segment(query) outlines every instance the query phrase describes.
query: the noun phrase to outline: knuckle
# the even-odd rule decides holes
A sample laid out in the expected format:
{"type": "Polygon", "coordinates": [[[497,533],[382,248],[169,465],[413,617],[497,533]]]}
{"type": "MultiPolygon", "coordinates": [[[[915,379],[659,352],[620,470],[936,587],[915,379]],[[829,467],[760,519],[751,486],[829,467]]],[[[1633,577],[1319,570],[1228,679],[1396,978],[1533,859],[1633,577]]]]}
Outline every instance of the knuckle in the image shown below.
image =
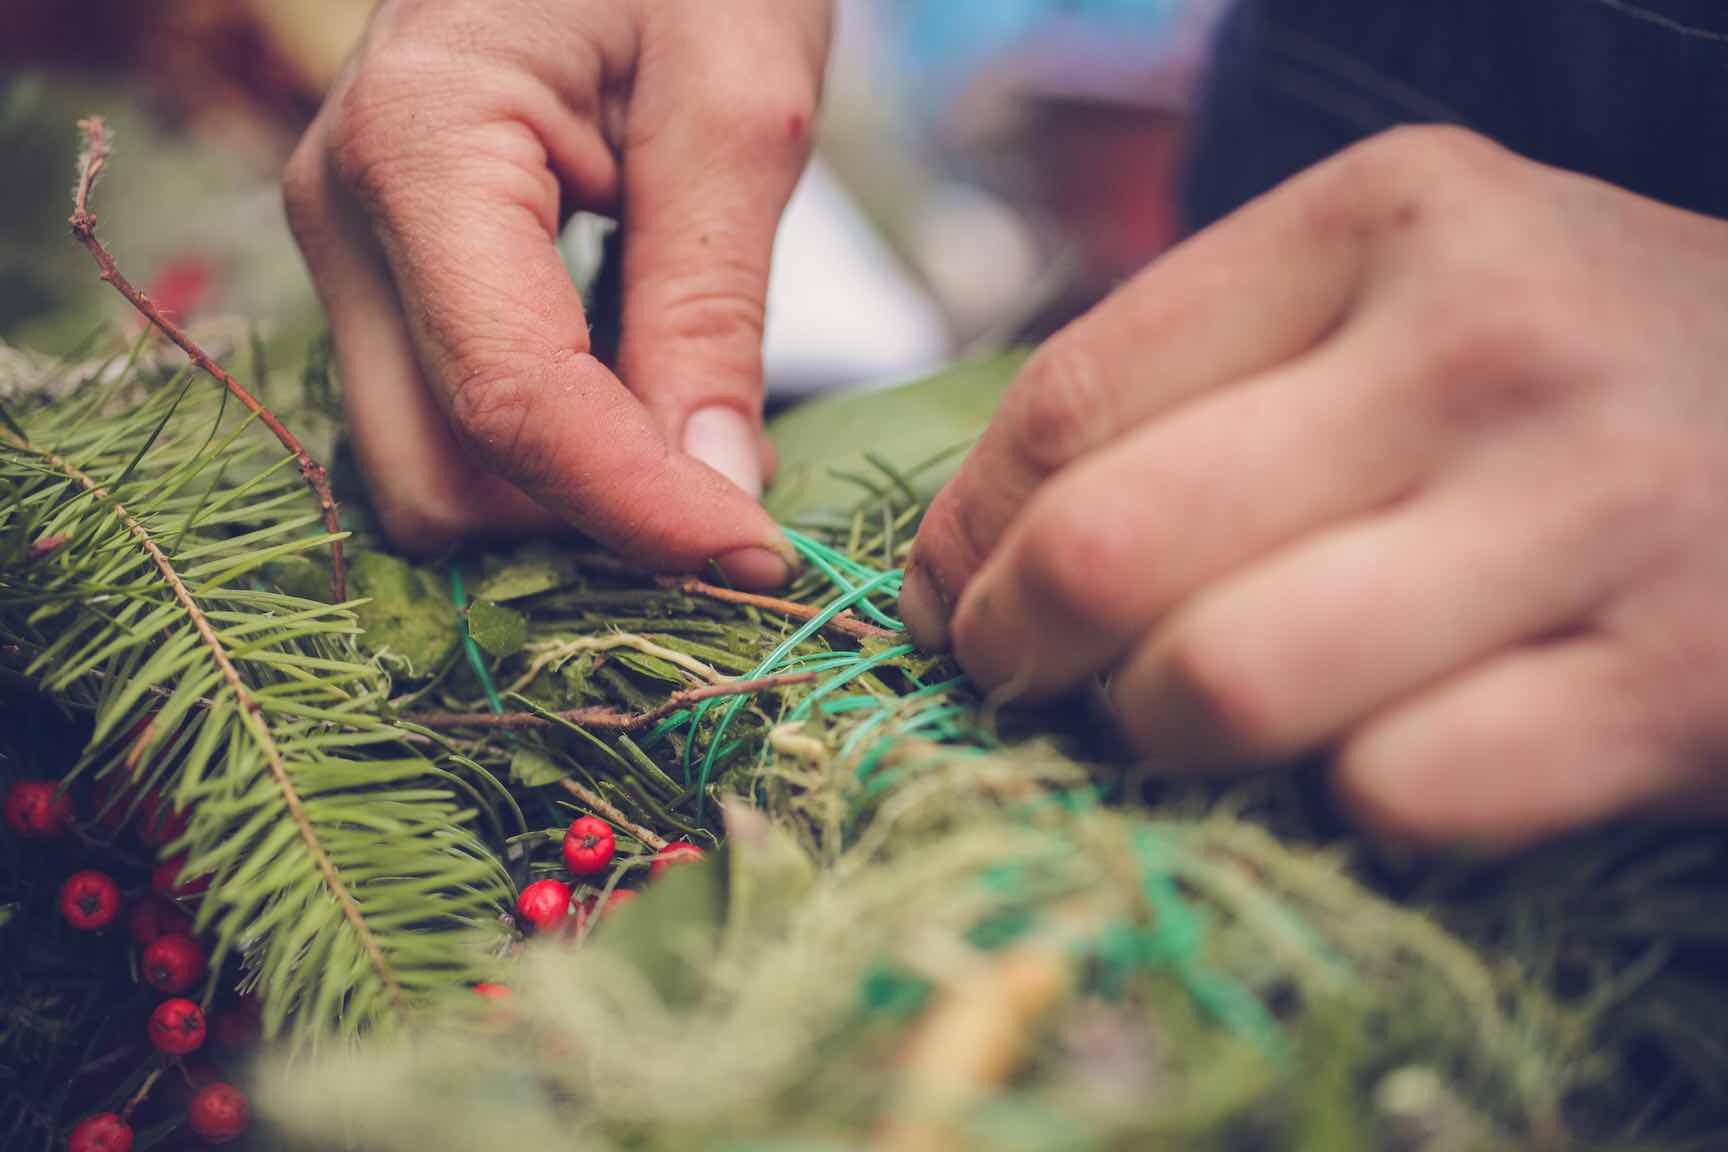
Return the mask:
{"type": "Polygon", "coordinates": [[[744,92],[730,92],[727,99],[703,101],[704,115],[715,130],[722,131],[745,156],[773,159],[801,156],[808,150],[810,138],[809,130],[818,102],[814,84],[786,78],[775,82],[753,85],[744,92]]]}
{"type": "Polygon", "coordinates": [[[449,397],[452,422],[476,455],[495,469],[530,483],[547,472],[543,438],[530,435],[533,424],[534,391],[506,357],[489,353],[457,353],[456,362],[459,366],[449,397]]]}
{"type": "Polygon", "coordinates": [[[1514,168],[1507,162],[1510,156],[1501,146],[1469,130],[1445,123],[1396,126],[1350,147],[1325,166],[1326,177],[1315,182],[1309,203],[1315,227],[1347,238],[1381,234],[1400,235],[1442,225],[1453,213],[1435,208],[1450,201],[1462,187],[1477,195],[1514,168]]]}
{"type": "Polygon", "coordinates": [[[741,345],[754,350],[753,360],[758,359],[764,332],[764,306],[760,292],[749,285],[757,283],[741,268],[736,275],[715,277],[717,269],[709,268],[703,282],[674,287],[668,293],[663,310],[664,339],[681,343],[693,342],[708,345],[741,345]],[[733,281],[729,283],[715,283],[716,279],[733,281]]]}
{"type": "Polygon", "coordinates": [[[1488,179],[1508,169],[1509,152],[1486,137],[1464,128],[1448,124],[1413,124],[1397,126],[1355,145],[1344,154],[1344,167],[1354,178],[1377,190],[1416,190],[1444,182],[1488,179]]]}
{"type": "Polygon", "coordinates": [[[360,71],[337,99],[329,127],[327,154],[330,168],[336,179],[366,204],[376,206],[390,193],[399,163],[425,137],[426,129],[415,124],[414,105],[427,99],[427,85],[416,70],[382,62],[360,71]]]}
{"type": "Polygon", "coordinates": [[[281,183],[282,202],[289,229],[303,243],[321,227],[323,211],[322,158],[308,139],[300,144],[285,165],[281,183]]]}
{"type": "Polygon", "coordinates": [[[1470,431],[1523,413],[1551,408],[1591,389],[1601,381],[1609,368],[1583,320],[1592,310],[1577,291],[1521,272],[1485,268],[1446,278],[1446,287],[1430,292],[1421,309],[1421,327],[1417,342],[1421,382],[1445,425],[1470,431]],[[1504,306],[1507,299],[1520,301],[1516,308],[1504,306]]]}
{"type": "Polygon", "coordinates": [[[1043,345],[1025,366],[1005,401],[998,423],[1008,438],[1011,457],[1036,476],[1050,475],[1099,446],[1110,423],[1110,398],[1094,357],[1080,338],[1059,335],[1043,345]]]}

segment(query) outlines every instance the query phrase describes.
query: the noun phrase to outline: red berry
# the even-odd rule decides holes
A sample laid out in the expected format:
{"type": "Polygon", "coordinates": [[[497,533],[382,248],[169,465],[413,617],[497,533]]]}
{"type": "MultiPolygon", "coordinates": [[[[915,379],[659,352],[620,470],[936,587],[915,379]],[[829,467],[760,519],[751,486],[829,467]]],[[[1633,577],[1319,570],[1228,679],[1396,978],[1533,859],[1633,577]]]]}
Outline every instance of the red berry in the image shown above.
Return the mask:
{"type": "Polygon", "coordinates": [[[474,984],[473,990],[476,994],[488,999],[497,1000],[509,1000],[513,994],[510,988],[500,984],[485,982],[474,984]]]}
{"type": "Polygon", "coordinates": [[[152,847],[160,847],[176,840],[186,831],[189,821],[189,814],[183,810],[169,805],[157,791],[151,790],[144,798],[141,807],[143,818],[137,831],[140,842],[152,847]]]}
{"type": "Polygon", "coordinates": [[[148,1027],[150,1042],[158,1051],[171,1056],[183,1056],[197,1050],[204,1043],[206,1028],[203,1012],[195,1002],[183,998],[164,1000],[151,1014],[148,1027]]]}
{"type": "Polygon", "coordinates": [[[129,1152],[133,1143],[133,1132],[131,1127],[115,1113],[108,1112],[84,1117],[73,1129],[67,1142],[67,1152],[129,1152]]]}
{"type": "Polygon", "coordinates": [[[177,934],[191,935],[192,920],[177,907],[154,896],[147,896],[137,903],[129,918],[129,931],[134,943],[143,949],[164,936],[177,934]]]}
{"type": "Polygon", "coordinates": [[[11,831],[21,837],[32,839],[53,839],[63,835],[73,816],[73,805],[70,795],[60,791],[53,782],[38,780],[20,780],[13,783],[7,793],[4,805],[4,819],[11,831]]]}
{"type": "Polygon", "coordinates": [[[59,895],[60,912],[69,924],[82,931],[96,931],[107,927],[118,917],[121,901],[120,891],[114,880],[105,873],[93,869],[72,874],[62,885],[59,895]]]}
{"type": "Polygon", "coordinates": [[[171,900],[186,899],[202,893],[209,888],[210,876],[202,876],[184,880],[180,878],[186,867],[186,855],[180,855],[164,861],[153,870],[151,881],[152,889],[158,894],[171,900]]]}
{"type": "Polygon", "coordinates": [[[144,949],[141,960],[141,970],[144,981],[158,991],[172,995],[184,993],[196,985],[205,975],[207,968],[206,956],[202,947],[188,935],[172,934],[160,937],[144,949]]]}
{"type": "Polygon", "coordinates": [[[584,816],[573,821],[566,832],[563,842],[563,857],[567,868],[571,873],[581,876],[594,875],[604,870],[612,860],[615,849],[615,838],[612,828],[603,821],[591,816],[584,816]]]}
{"type": "Polygon", "coordinates": [[[557,928],[567,916],[572,894],[571,887],[556,879],[543,879],[526,886],[519,895],[516,906],[519,916],[532,924],[537,931],[546,932],[557,928]]]}
{"type": "Polygon", "coordinates": [[[637,898],[637,892],[627,889],[615,889],[608,896],[602,912],[610,913],[622,907],[637,898]]]}
{"type": "Polygon", "coordinates": [[[699,861],[705,856],[702,849],[693,843],[685,842],[675,842],[669,844],[658,852],[650,866],[650,878],[659,877],[667,868],[677,864],[699,861]]]}
{"type": "Polygon", "coordinates": [[[246,1095],[228,1083],[215,1082],[198,1089],[189,1101],[187,1108],[188,1122],[193,1131],[212,1144],[221,1144],[234,1140],[244,1132],[250,1119],[250,1110],[246,1095]]]}

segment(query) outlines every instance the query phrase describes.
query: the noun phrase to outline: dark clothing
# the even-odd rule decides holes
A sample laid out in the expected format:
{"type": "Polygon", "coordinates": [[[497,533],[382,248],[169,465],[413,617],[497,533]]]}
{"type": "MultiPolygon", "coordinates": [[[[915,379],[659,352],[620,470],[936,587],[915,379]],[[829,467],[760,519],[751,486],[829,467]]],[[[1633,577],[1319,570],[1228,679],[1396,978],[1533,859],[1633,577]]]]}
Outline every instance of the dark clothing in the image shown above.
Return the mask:
{"type": "Polygon", "coordinates": [[[1473,129],[1536,161],[1586,173],[1670,204],[1728,218],[1728,0],[1242,0],[1221,26],[1211,78],[1197,117],[1197,144],[1186,182],[1186,218],[1195,228],[1211,222],[1327,155],[1401,122],[1449,122],[1473,129]]]}

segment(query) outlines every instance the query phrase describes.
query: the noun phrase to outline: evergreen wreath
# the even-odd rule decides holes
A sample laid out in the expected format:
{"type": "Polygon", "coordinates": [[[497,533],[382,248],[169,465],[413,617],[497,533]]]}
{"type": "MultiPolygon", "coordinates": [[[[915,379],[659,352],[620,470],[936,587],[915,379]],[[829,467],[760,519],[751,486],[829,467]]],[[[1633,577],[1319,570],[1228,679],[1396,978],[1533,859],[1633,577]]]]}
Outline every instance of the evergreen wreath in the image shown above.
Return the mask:
{"type": "Polygon", "coordinates": [[[1728,1134],[1723,835],[1618,828],[1502,862],[1401,862],[1342,835],[1300,776],[1233,787],[1151,786],[1083,708],[997,713],[950,665],[915,651],[892,615],[902,563],[941,457],[909,468],[872,456],[853,506],[806,509],[787,530],[806,565],[785,598],[642,574],[589,547],[540,545],[411,565],[366,535],[363,512],[266,405],[128,283],[97,236],[89,196],[109,152],[101,122],[87,122],[72,227],[111,282],[152,324],[122,353],[47,363],[17,352],[0,360],[0,741],[9,828],[0,878],[0,1146],[99,1148],[182,1139],[457,1151],[526,1144],[580,1148],[1105,1148],[1375,1150],[1716,1148],[1728,1134]],[[255,1089],[269,1127],[251,1126],[249,1096],[196,1066],[208,1029],[228,1075],[255,1089]],[[102,944],[125,907],[141,970],[102,944]],[[278,1055],[251,1076],[249,1012],[278,1055]],[[152,332],[164,333],[193,363],[175,371],[152,332]]]}

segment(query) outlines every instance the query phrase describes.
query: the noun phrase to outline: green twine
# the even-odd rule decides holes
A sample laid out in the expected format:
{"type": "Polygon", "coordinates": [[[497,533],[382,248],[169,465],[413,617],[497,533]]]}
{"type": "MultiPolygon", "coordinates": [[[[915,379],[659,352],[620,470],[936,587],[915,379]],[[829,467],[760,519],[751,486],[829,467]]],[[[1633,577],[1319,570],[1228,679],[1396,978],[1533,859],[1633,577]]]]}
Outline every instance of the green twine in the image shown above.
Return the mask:
{"type": "Polygon", "coordinates": [[[478,644],[471,635],[466,609],[467,605],[463,580],[460,567],[453,564],[450,570],[451,597],[459,614],[462,644],[469,664],[480,683],[490,710],[495,714],[502,714],[504,710],[503,704],[478,644]]]}
{"type": "Polygon", "coordinates": [[[1196,1005],[1231,1032],[1269,1054],[1275,1054],[1281,1046],[1276,1024],[1260,999],[1239,983],[1208,968],[1203,958],[1206,927],[1203,915],[1183,897],[1165,864],[1166,844],[1157,829],[1141,827],[1133,829],[1132,846],[1142,873],[1142,894],[1153,914],[1150,928],[1121,923],[1108,927],[1093,945],[1093,956],[1101,963],[1107,984],[1125,984],[1126,972],[1135,968],[1161,967],[1172,973],[1196,1005]]]}
{"type": "MultiPolygon", "coordinates": [[[[782,669],[782,663],[797,647],[819,631],[841,612],[854,605],[866,602],[870,595],[885,588],[898,590],[899,572],[886,570],[849,592],[836,598],[782,642],[750,673],[748,678],[760,678],[772,675],[782,669]]],[[[736,696],[727,704],[712,735],[695,785],[697,794],[696,819],[701,820],[706,794],[706,788],[721,748],[721,739],[738,713],[746,704],[748,697],[736,696]]],[[[696,732],[702,719],[714,704],[714,700],[704,700],[694,710],[690,721],[692,737],[686,744],[684,759],[685,783],[689,785],[691,764],[696,732]]],[[[868,658],[858,654],[851,658],[862,664],[868,658]]]]}

